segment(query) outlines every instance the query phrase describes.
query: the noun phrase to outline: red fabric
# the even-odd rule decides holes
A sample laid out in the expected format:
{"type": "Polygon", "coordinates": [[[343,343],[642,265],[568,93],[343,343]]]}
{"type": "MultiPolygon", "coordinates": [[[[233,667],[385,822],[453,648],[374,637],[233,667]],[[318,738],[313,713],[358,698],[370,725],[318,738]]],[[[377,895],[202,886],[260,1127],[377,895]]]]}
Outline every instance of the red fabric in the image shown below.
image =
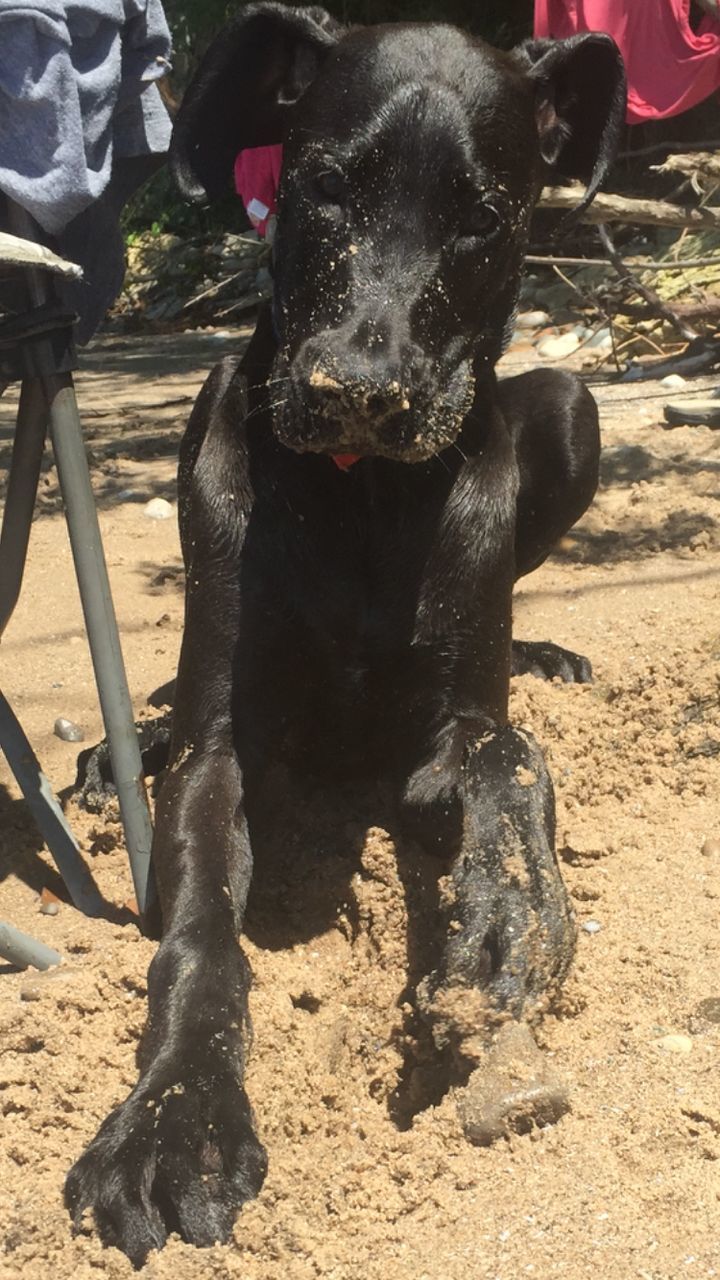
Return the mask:
{"type": "Polygon", "coordinates": [[[331,455],[332,459],[337,467],[343,471],[346,471],[360,459],[360,455],[348,454],[340,454],[338,455],[331,455]]]}
{"type": "Polygon", "coordinates": [[[704,15],[696,34],[689,25],[690,0],[535,0],[535,37],[563,38],[587,31],[604,31],[613,36],[624,57],[628,83],[627,123],[670,117],[687,110],[720,89],[720,22],[704,15]]]}
{"type": "Polygon", "coordinates": [[[265,235],[268,220],[276,211],[276,198],[280,177],[283,147],[279,144],[242,150],[236,157],[234,169],[235,189],[242,199],[251,221],[261,235],[265,235]],[[256,217],[248,207],[255,199],[267,208],[267,214],[261,218],[256,217]]]}

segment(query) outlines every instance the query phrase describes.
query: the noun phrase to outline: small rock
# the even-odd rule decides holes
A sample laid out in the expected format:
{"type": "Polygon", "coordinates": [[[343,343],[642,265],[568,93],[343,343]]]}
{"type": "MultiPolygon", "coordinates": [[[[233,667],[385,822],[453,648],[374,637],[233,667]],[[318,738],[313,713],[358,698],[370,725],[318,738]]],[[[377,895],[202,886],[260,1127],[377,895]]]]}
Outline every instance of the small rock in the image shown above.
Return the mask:
{"type": "Polygon", "coordinates": [[[70,720],[64,717],[58,717],[55,722],[54,727],[54,734],[63,741],[72,742],[83,742],[85,736],[82,728],[70,720]]]}
{"type": "Polygon", "coordinates": [[[21,983],[19,991],[19,997],[22,1002],[32,1002],[39,1001],[47,996],[59,995],[64,984],[73,984],[77,982],[78,970],[76,966],[64,965],[63,966],[28,975],[21,983]]]}
{"type": "Polygon", "coordinates": [[[692,1039],[687,1036],[679,1034],[668,1034],[653,1042],[656,1047],[667,1052],[678,1054],[687,1054],[692,1050],[693,1044],[692,1039]]]}
{"type": "Polygon", "coordinates": [[[117,491],[114,496],[116,502],[125,502],[136,501],[140,496],[140,492],[136,489],[129,488],[123,489],[117,491]]]}
{"type": "Polygon", "coordinates": [[[516,320],[516,328],[520,330],[530,330],[543,327],[551,324],[551,318],[545,311],[539,310],[532,310],[518,314],[516,320]]]}
{"type": "Polygon", "coordinates": [[[41,890],[40,899],[39,911],[44,914],[54,916],[58,914],[60,905],[60,900],[49,888],[45,887],[41,890]]]}
{"type": "Polygon", "coordinates": [[[548,1063],[525,1024],[512,1022],[501,1027],[484,1061],[472,1074],[458,1101],[458,1113],[466,1138],[478,1145],[487,1146],[510,1132],[527,1133],[535,1127],[545,1127],[558,1121],[570,1108],[568,1088],[563,1081],[554,1077],[548,1063]]]}
{"type": "Polygon", "coordinates": [[[42,986],[32,977],[21,984],[19,992],[19,997],[22,1002],[34,1002],[41,999],[43,992],[42,986]]]}
{"type": "Polygon", "coordinates": [[[569,332],[555,336],[548,336],[541,339],[536,348],[538,354],[544,359],[561,359],[575,352],[580,347],[580,340],[576,333],[569,332]]]}
{"type": "Polygon", "coordinates": [[[669,374],[660,380],[659,385],[667,388],[676,389],[686,385],[686,379],[678,374],[669,374]]]}
{"type": "Polygon", "coordinates": [[[707,997],[699,1002],[694,1012],[702,1019],[713,1024],[720,1024],[720,997],[707,997]]]}
{"type": "Polygon", "coordinates": [[[143,510],[146,517],[157,520],[171,518],[174,514],[174,509],[171,503],[163,498],[157,497],[150,500],[145,506],[143,510]]]}
{"type": "Polygon", "coordinates": [[[702,855],[706,857],[716,857],[720,855],[720,840],[708,837],[704,841],[701,848],[702,855]]]}
{"type": "Polygon", "coordinates": [[[591,935],[596,934],[601,931],[602,927],[601,923],[593,919],[591,919],[584,922],[581,927],[583,931],[591,935]]]}
{"type": "Polygon", "coordinates": [[[595,332],[586,342],[586,347],[588,350],[601,351],[607,351],[612,349],[612,337],[610,329],[606,327],[602,327],[595,332]]]}

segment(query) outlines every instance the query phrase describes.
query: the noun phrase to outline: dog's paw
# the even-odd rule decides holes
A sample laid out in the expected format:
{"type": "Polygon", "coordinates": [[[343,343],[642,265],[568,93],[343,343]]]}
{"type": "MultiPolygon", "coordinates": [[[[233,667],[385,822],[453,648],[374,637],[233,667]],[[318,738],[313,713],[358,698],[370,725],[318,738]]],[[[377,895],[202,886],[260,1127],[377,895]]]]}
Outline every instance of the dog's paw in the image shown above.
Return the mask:
{"type": "Polygon", "coordinates": [[[460,1058],[471,1056],[500,1020],[532,1018],[541,1012],[567,972],[573,956],[575,940],[574,918],[554,851],[554,803],[552,786],[540,748],[529,735],[508,725],[481,740],[467,758],[465,765],[463,847],[442,887],[441,899],[447,926],[447,937],[440,965],[418,989],[419,1009],[429,1018],[438,1046],[450,1045],[460,1058]]]}
{"type": "Polygon", "coordinates": [[[77,1231],[81,1229],[86,1211],[91,1210],[102,1241],[120,1248],[137,1268],[142,1266],[151,1250],[162,1248],[169,1232],[178,1232],[186,1242],[205,1247],[228,1240],[239,1208],[259,1193],[267,1170],[266,1154],[254,1131],[247,1095],[230,1074],[197,1084],[177,1082],[161,1085],[138,1085],[133,1094],[107,1117],[91,1144],[70,1171],[65,1184],[65,1202],[77,1231]]]}
{"type": "Polygon", "coordinates": [[[512,644],[512,659],[511,674],[515,676],[529,674],[547,680],[558,678],[568,683],[590,683],[592,679],[592,668],[588,658],[549,642],[535,642],[514,640],[512,644]]]}
{"type": "MultiPolygon", "coordinates": [[[[99,744],[80,753],[77,760],[77,772],[74,789],[77,800],[83,808],[92,813],[102,813],[108,804],[117,795],[108,740],[104,738],[99,744]]],[[[144,777],[157,777],[167,766],[171,733],[171,714],[167,714],[135,723],[144,777]]]]}
{"type": "Polygon", "coordinates": [[[417,986],[418,1009],[429,1024],[438,1048],[450,1048],[458,1063],[476,1060],[492,1034],[507,1018],[533,1020],[543,1012],[569,970],[574,952],[576,936],[574,920],[560,875],[547,864],[540,874],[542,885],[516,853],[507,859],[511,871],[506,884],[498,884],[495,877],[473,876],[471,915],[465,902],[455,914],[450,910],[449,934],[440,966],[417,986]]]}

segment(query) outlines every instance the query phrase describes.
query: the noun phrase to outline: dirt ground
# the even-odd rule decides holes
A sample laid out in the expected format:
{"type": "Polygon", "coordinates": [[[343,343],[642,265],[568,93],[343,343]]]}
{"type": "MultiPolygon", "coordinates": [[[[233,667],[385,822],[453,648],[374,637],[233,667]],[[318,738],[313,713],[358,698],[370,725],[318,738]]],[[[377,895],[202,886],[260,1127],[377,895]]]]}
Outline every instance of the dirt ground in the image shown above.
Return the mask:
{"type": "MultiPolygon", "coordinates": [[[[247,945],[255,975],[249,1089],[271,1162],[261,1197],[242,1212],[231,1245],[200,1252],[175,1239],[146,1265],[148,1278],[280,1280],[518,1280],[522,1277],[669,1280],[720,1275],[720,483],[720,431],[661,426],[662,388],[639,384],[599,388],[605,443],[602,491],[588,516],[517,593],[516,633],[527,638],[549,638],[590,656],[596,681],[585,688],[517,679],[511,695],[514,719],[534,732],[547,753],[558,796],[558,848],[580,926],[596,921],[596,932],[579,931],[577,958],[561,1009],[546,1017],[537,1034],[554,1068],[571,1082],[572,1111],[556,1125],[478,1149],[462,1137],[453,1095],[421,1113],[408,1129],[396,1123],[409,940],[406,894],[391,839],[381,829],[346,828],[335,862],[309,845],[288,847],[278,904],[257,897],[247,945]]],[[[121,910],[132,883],[114,822],[73,812],[77,834],[106,898],[119,909],[91,923],[64,902],[55,916],[39,913],[39,890],[60,887],[7,770],[0,785],[0,915],[59,949],[66,963],[48,978],[0,967],[0,1278],[132,1276],[128,1260],[89,1235],[72,1239],[60,1196],[64,1175],[107,1112],[135,1082],[134,1053],[143,1020],[146,969],[154,949],[121,910]]],[[[143,511],[150,496],[174,497],[174,457],[189,405],[209,365],[243,335],[192,335],[99,342],[87,357],[79,388],[134,706],[141,713],[149,692],[173,675],[181,637],[182,578],[175,520],[150,520],[143,511]]],[[[103,736],[56,482],[48,456],[23,596],[2,645],[4,685],[55,787],[62,792],[73,782],[77,747],[52,735],[56,716],[80,722],[88,745],[103,736]]],[[[0,463],[7,464],[12,401],[0,400],[0,463]]],[[[505,362],[512,373],[531,353],[514,349],[505,362]]],[[[421,859],[418,877],[434,873],[421,859]]]]}

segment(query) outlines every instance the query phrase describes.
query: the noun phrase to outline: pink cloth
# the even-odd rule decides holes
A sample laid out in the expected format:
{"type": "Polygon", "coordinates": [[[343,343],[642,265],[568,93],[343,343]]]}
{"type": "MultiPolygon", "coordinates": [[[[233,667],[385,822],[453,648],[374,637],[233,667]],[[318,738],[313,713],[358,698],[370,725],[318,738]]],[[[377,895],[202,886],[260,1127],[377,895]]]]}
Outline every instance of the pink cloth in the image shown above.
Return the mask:
{"type": "Polygon", "coordinates": [[[276,211],[276,196],[279,183],[282,160],[282,144],[246,149],[241,151],[236,158],[234,169],[235,189],[242,199],[251,222],[262,236],[266,234],[268,220],[276,211]]]}
{"type": "Polygon", "coordinates": [[[535,37],[563,38],[587,31],[604,31],[613,36],[624,58],[628,83],[627,123],[670,117],[687,110],[720,89],[720,22],[708,16],[703,17],[697,32],[692,31],[689,21],[690,0],[535,0],[535,37]]]}

